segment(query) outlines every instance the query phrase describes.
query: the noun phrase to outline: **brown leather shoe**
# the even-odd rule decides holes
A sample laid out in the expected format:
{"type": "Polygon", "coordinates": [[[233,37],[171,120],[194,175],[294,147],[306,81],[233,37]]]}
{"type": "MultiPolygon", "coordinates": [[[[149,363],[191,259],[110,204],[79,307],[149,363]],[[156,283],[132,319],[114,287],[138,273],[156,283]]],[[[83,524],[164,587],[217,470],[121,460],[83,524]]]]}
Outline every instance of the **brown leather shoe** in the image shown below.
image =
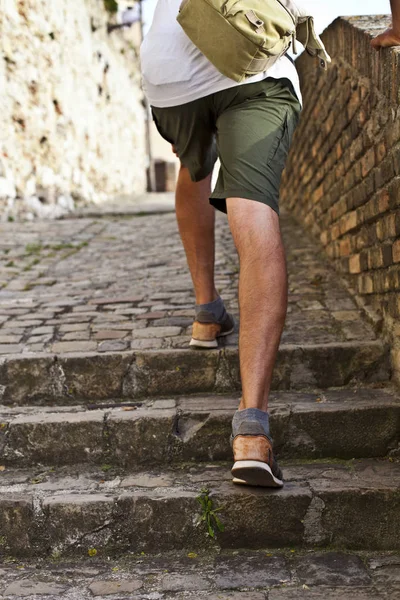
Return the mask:
{"type": "Polygon", "coordinates": [[[225,312],[225,314],[220,322],[216,322],[213,316],[208,311],[203,311],[198,314],[196,319],[193,324],[192,338],[190,342],[190,347],[209,348],[218,348],[218,343],[217,338],[229,335],[234,331],[235,323],[233,317],[229,313],[225,312]]]}
{"type": "Polygon", "coordinates": [[[268,487],[283,487],[283,475],[273,454],[272,444],[268,437],[261,435],[252,436],[250,435],[237,435],[233,440],[233,449],[235,462],[232,469],[233,482],[237,484],[268,487]]]}

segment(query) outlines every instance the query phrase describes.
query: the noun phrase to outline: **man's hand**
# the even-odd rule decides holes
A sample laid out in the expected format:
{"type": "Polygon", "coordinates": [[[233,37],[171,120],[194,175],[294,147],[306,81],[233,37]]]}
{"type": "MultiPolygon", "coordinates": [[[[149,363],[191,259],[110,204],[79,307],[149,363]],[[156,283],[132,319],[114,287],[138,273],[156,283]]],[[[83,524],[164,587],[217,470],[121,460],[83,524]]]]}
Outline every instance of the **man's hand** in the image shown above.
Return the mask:
{"type": "Polygon", "coordinates": [[[388,28],[385,32],[379,35],[371,41],[371,46],[377,50],[381,48],[391,47],[396,46],[400,46],[400,32],[395,31],[393,28],[388,28]]]}

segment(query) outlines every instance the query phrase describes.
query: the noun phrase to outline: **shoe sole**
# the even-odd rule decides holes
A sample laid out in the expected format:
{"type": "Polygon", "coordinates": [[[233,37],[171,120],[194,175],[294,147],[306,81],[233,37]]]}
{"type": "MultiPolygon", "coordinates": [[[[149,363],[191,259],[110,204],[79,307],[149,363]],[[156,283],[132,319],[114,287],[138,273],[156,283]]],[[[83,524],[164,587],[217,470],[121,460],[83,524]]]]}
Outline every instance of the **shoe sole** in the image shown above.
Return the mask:
{"type": "Polygon", "coordinates": [[[216,348],[218,347],[218,343],[217,338],[222,337],[229,335],[234,332],[234,325],[230,330],[219,334],[216,339],[203,341],[204,340],[198,340],[194,338],[192,338],[189,344],[189,346],[193,347],[206,348],[216,348]]]}
{"type": "Polygon", "coordinates": [[[236,461],[232,469],[233,483],[241,485],[246,485],[264,487],[280,488],[284,486],[283,481],[274,476],[269,465],[263,462],[251,460],[244,460],[240,461],[236,461]]]}

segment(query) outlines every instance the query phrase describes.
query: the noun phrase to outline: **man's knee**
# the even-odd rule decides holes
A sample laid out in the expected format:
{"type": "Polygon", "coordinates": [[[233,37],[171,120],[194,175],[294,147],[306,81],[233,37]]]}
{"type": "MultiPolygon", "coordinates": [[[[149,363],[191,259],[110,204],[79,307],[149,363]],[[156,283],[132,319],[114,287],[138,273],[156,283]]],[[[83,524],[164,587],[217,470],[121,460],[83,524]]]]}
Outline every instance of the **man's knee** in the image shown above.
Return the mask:
{"type": "Polygon", "coordinates": [[[189,169],[189,168],[180,163],[180,165],[178,177],[181,182],[189,183],[195,185],[201,185],[205,183],[208,184],[210,183],[212,177],[212,173],[205,173],[193,174],[189,169]]]}

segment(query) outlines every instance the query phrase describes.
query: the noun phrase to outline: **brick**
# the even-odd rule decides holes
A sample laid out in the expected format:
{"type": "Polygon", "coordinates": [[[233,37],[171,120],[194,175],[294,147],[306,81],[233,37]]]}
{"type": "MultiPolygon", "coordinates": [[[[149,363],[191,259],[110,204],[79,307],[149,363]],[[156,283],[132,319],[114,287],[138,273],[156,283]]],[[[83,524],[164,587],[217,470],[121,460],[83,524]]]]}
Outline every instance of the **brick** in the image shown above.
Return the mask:
{"type": "Polygon", "coordinates": [[[368,251],[368,269],[376,269],[389,266],[393,263],[392,254],[392,246],[388,244],[373,248],[368,251]]]}
{"type": "Polygon", "coordinates": [[[385,285],[384,284],[385,291],[396,291],[400,289],[400,267],[396,267],[395,269],[387,270],[384,271],[385,285]]]}
{"type": "Polygon", "coordinates": [[[396,237],[396,216],[393,212],[392,214],[387,215],[376,223],[376,235],[378,240],[382,241],[387,239],[396,237]]]}
{"type": "Polygon", "coordinates": [[[391,208],[396,208],[394,207],[400,206],[400,177],[398,177],[393,180],[390,183],[389,187],[390,205],[391,208]]]}
{"type": "Polygon", "coordinates": [[[390,198],[389,191],[386,189],[379,194],[378,201],[378,209],[379,213],[382,213],[388,211],[390,206],[390,198]]]}
{"type": "Polygon", "coordinates": [[[367,112],[365,108],[363,107],[361,107],[357,114],[356,120],[357,118],[357,124],[361,127],[363,127],[367,121],[368,119],[367,112]]]}
{"type": "Polygon", "coordinates": [[[360,103],[360,94],[358,89],[356,89],[352,94],[348,102],[347,107],[347,116],[350,121],[353,117],[360,103]]]}
{"type": "Polygon", "coordinates": [[[361,167],[362,177],[366,177],[370,171],[374,168],[375,164],[375,149],[374,147],[369,150],[368,151],[361,160],[361,167]]]}
{"type": "Polygon", "coordinates": [[[378,143],[375,148],[375,152],[376,164],[379,164],[385,157],[387,153],[386,143],[383,141],[379,143],[378,143]]]}
{"type": "Polygon", "coordinates": [[[351,257],[350,256],[349,263],[349,271],[352,275],[353,274],[361,273],[361,265],[360,254],[358,254],[351,257]]]}
{"type": "Polygon", "coordinates": [[[340,223],[340,233],[343,234],[348,232],[357,227],[358,220],[356,211],[352,211],[341,218],[340,223]]]}
{"type": "Polygon", "coordinates": [[[392,247],[391,245],[386,244],[382,246],[382,251],[383,267],[387,267],[393,264],[392,247]]]}
{"type": "Polygon", "coordinates": [[[396,148],[393,152],[393,166],[395,175],[398,176],[400,175],[400,148],[396,148]]]}
{"type": "Polygon", "coordinates": [[[373,281],[370,275],[364,274],[362,274],[359,280],[358,288],[360,293],[363,294],[372,294],[374,291],[373,281]]]}
{"type": "Polygon", "coordinates": [[[393,243],[392,250],[393,263],[399,263],[400,261],[400,238],[393,243]]]}
{"type": "Polygon", "coordinates": [[[379,248],[375,248],[368,250],[368,268],[370,269],[374,269],[381,268],[383,265],[383,258],[382,247],[377,247],[379,248]]]}
{"type": "Polygon", "coordinates": [[[312,195],[312,202],[314,203],[318,203],[322,198],[324,194],[323,187],[321,184],[315,191],[312,195]]]}
{"type": "Polygon", "coordinates": [[[323,231],[320,236],[320,240],[323,245],[326,246],[329,240],[329,232],[327,231],[323,231]]]}
{"type": "Polygon", "coordinates": [[[347,240],[341,240],[339,243],[339,252],[341,257],[348,256],[349,256],[351,252],[351,248],[350,239],[345,239],[347,240]]]}

